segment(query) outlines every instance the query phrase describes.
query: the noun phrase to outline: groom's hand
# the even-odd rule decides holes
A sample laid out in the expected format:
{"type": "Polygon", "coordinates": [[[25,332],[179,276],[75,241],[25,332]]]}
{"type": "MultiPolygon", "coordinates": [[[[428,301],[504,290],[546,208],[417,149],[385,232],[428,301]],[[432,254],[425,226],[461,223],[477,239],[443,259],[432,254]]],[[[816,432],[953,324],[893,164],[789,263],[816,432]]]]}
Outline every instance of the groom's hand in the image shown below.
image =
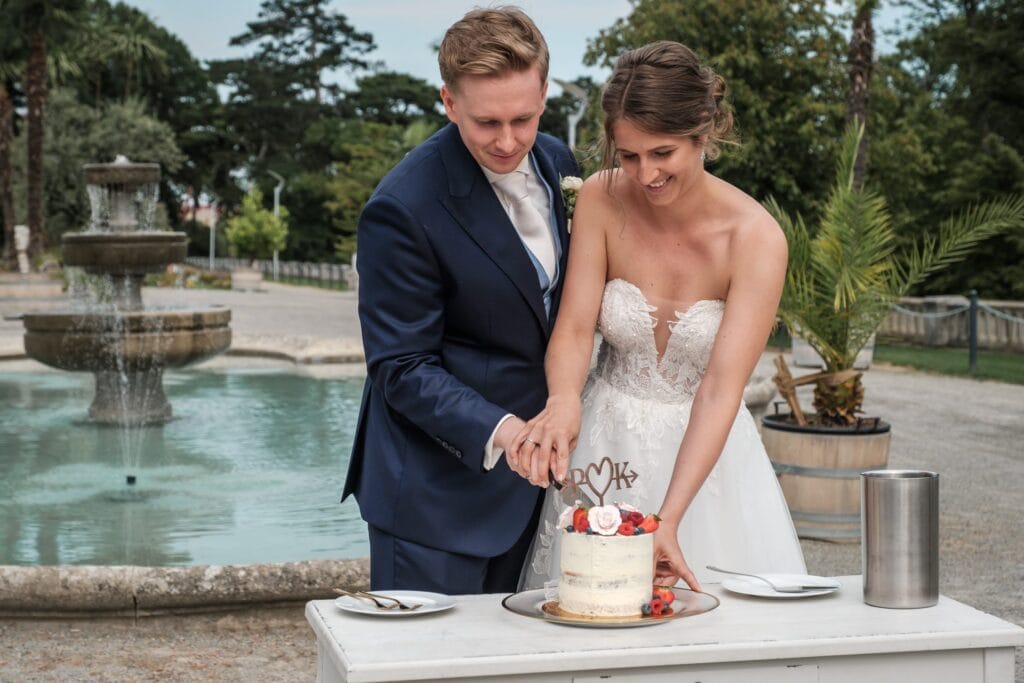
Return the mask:
{"type": "MultiPolygon", "coordinates": [[[[505,460],[511,470],[534,485],[546,488],[549,482],[547,462],[542,459],[541,450],[536,440],[529,437],[537,417],[527,422],[518,419],[516,423],[520,427],[518,431],[511,439],[505,450],[505,460]]],[[[511,418],[506,424],[512,422],[511,418]]],[[[498,437],[496,434],[496,445],[498,437]]]]}
{"type": "Polygon", "coordinates": [[[499,427],[495,434],[493,443],[495,447],[504,449],[507,458],[516,437],[526,424],[521,418],[513,415],[504,421],[499,427]]]}
{"type": "Polygon", "coordinates": [[[505,460],[510,469],[523,476],[522,472],[519,469],[519,456],[516,446],[516,438],[527,424],[522,419],[516,416],[512,416],[505,420],[500,426],[496,432],[494,438],[494,447],[504,449],[505,460]]]}

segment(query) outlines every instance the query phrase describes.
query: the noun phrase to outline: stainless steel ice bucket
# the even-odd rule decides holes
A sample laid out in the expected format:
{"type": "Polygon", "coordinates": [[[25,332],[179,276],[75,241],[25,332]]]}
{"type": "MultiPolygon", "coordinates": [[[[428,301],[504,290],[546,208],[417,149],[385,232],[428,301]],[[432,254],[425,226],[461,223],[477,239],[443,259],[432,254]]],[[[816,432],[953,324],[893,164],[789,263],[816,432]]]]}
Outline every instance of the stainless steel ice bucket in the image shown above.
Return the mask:
{"type": "Polygon", "coordinates": [[[912,470],[874,470],[861,473],[861,517],[863,592],[866,604],[889,608],[920,608],[936,605],[939,593],[938,531],[939,525],[939,475],[935,472],[912,470]]]}

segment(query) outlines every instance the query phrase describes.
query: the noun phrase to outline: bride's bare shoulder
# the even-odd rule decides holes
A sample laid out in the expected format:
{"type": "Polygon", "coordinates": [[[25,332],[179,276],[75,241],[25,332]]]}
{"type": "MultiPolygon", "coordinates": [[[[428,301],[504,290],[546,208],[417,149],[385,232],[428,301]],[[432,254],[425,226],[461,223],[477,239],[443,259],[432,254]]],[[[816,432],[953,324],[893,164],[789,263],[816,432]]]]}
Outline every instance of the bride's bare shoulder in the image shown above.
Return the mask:
{"type": "Polygon", "coordinates": [[[583,183],[578,195],[576,209],[578,216],[582,209],[590,222],[603,224],[606,220],[621,213],[623,209],[623,194],[624,190],[621,172],[617,169],[600,170],[589,176],[583,183]]]}
{"type": "Polygon", "coordinates": [[[595,202],[610,201],[616,193],[621,191],[621,174],[618,169],[602,169],[592,174],[584,181],[580,192],[580,196],[595,202]]]}
{"type": "Polygon", "coordinates": [[[737,236],[744,245],[752,243],[770,248],[774,246],[785,245],[785,237],[778,223],[762,204],[746,193],[727,182],[719,181],[723,201],[719,204],[730,214],[728,222],[737,236]]]}

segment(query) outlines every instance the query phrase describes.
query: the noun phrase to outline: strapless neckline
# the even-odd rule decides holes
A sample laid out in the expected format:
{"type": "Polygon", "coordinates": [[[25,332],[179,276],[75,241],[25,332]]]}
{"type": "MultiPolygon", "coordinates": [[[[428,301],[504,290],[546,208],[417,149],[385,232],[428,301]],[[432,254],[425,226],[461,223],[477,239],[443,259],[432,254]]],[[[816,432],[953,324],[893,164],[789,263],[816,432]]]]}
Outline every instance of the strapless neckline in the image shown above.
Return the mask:
{"type": "Polygon", "coordinates": [[[640,287],[628,280],[621,278],[612,278],[606,282],[605,291],[610,287],[621,285],[624,290],[632,293],[647,311],[652,323],[650,331],[650,342],[655,354],[656,362],[659,366],[672,344],[676,328],[687,317],[709,306],[715,308],[724,307],[725,301],[719,298],[705,299],[699,299],[693,302],[685,309],[673,309],[675,319],[665,321],[669,328],[669,335],[666,340],[665,348],[658,350],[656,342],[654,328],[658,320],[652,313],[660,309],[648,301],[640,287]]]}
{"type": "MultiPolygon", "coordinates": [[[[621,278],[612,278],[606,282],[606,288],[614,283],[620,283],[630,290],[636,293],[646,306],[653,310],[659,310],[659,307],[650,304],[640,287],[631,281],[621,278]]],[[[722,305],[726,302],[720,298],[711,298],[709,299],[698,299],[693,302],[685,309],[677,309],[673,311],[676,316],[677,320],[688,313],[693,309],[698,306],[711,303],[722,305]]]]}

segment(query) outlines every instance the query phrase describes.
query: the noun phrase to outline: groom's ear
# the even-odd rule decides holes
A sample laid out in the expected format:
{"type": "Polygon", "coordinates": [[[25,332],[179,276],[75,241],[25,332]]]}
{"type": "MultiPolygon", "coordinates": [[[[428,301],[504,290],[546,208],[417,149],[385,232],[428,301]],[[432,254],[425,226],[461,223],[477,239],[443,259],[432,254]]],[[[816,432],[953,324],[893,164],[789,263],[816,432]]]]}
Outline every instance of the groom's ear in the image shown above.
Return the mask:
{"type": "Polygon", "coordinates": [[[458,116],[456,111],[456,107],[454,95],[452,91],[446,83],[441,86],[440,92],[441,100],[448,118],[453,123],[458,124],[458,116]]]}

